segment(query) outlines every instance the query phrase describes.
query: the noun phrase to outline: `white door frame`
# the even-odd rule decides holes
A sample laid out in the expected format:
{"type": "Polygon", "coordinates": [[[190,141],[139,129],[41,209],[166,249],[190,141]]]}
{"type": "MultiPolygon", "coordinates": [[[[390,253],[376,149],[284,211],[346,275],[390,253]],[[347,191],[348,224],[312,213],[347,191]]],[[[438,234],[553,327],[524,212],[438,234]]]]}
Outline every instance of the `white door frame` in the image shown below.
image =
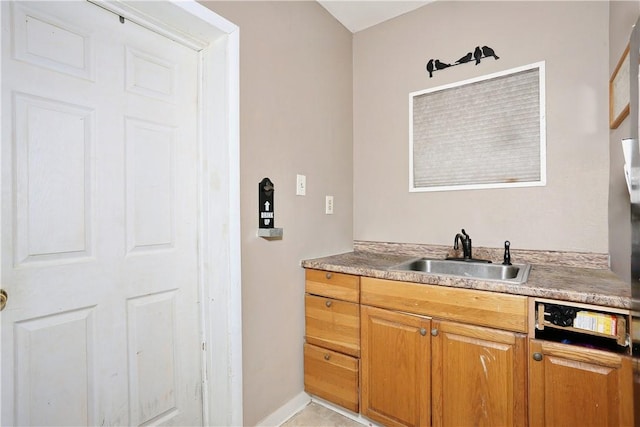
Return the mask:
{"type": "Polygon", "coordinates": [[[242,426],[242,349],[241,304],[239,149],[239,28],[194,0],[135,2],[116,0],[88,0],[97,5],[199,51],[199,81],[198,132],[200,161],[198,173],[199,189],[199,251],[203,353],[203,420],[205,425],[242,426]]]}

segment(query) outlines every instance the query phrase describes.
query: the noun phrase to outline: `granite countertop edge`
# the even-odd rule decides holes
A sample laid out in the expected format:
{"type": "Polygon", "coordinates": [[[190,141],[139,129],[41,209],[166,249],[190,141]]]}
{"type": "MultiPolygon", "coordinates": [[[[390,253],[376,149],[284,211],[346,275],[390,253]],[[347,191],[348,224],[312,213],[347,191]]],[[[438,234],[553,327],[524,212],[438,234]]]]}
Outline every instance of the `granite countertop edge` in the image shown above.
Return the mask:
{"type": "Polygon", "coordinates": [[[523,284],[515,284],[503,281],[475,279],[455,276],[388,270],[395,265],[416,258],[415,254],[379,252],[357,250],[350,252],[301,261],[301,267],[376,278],[495,292],[597,305],[622,309],[632,309],[631,285],[623,281],[607,268],[591,268],[583,266],[550,265],[546,264],[532,264],[527,282],[523,284]]]}

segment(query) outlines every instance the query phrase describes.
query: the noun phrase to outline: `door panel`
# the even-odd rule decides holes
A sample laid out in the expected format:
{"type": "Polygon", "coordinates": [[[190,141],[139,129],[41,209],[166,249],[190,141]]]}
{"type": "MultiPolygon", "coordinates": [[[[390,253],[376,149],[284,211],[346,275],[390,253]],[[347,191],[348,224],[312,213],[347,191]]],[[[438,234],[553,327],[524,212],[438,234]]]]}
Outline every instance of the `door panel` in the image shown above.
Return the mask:
{"type": "Polygon", "coordinates": [[[529,361],[530,424],[534,426],[541,425],[623,426],[633,425],[632,376],[631,357],[576,346],[531,339],[529,347],[530,357],[529,361]]]}
{"type": "Polygon", "coordinates": [[[361,411],[364,416],[389,426],[431,426],[430,383],[430,346],[431,342],[430,327],[431,319],[361,305],[362,352],[361,365],[361,411]]]}
{"type": "Polygon", "coordinates": [[[86,2],[2,2],[2,287],[9,293],[9,302],[2,314],[2,425],[121,425],[125,424],[196,425],[202,422],[201,330],[197,254],[197,95],[198,53],[86,2]]]}
{"type": "Polygon", "coordinates": [[[30,63],[41,68],[45,68],[69,75],[90,80],[94,79],[95,62],[94,60],[95,46],[91,38],[91,29],[84,27],[79,27],[68,17],[83,17],[74,11],[72,15],[67,15],[67,19],[60,18],[54,13],[50,13],[38,7],[25,7],[17,2],[12,7],[13,40],[15,59],[30,63]]]}
{"type": "Polygon", "coordinates": [[[174,351],[176,339],[176,315],[175,311],[176,297],[176,290],[153,295],[140,297],[127,300],[128,334],[128,349],[136,349],[135,353],[129,351],[129,388],[131,395],[131,403],[132,424],[138,425],[146,420],[152,419],[159,413],[170,415],[177,410],[177,403],[175,393],[177,386],[177,371],[174,351]],[[158,375],[158,371],[168,373],[167,375],[158,375]]]}
{"type": "Polygon", "coordinates": [[[526,335],[477,326],[445,321],[433,321],[433,327],[437,334],[432,340],[432,384],[433,394],[432,409],[434,426],[474,425],[496,425],[523,426],[527,424],[526,409],[526,335]]]}
{"type": "Polygon", "coordinates": [[[173,131],[171,127],[148,123],[134,118],[125,118],[126,138],[126,189],[127,225],[127,247],[129,252],[143,252],[163,248],[170,249],[174,244],[173,210],[174,200],[174,142],[173,131]]]}
{"type": "Polygon", "coordinates": [[[94,417],[95,383],[93,368],[95,364],[95,355],[93,348],[95,311],[92,307],[22,321],[15,324],[16,383],[15,388],[16,408],[21,424],[34,425],[85,425],[87,420],[94,417]],[[43,384],[55,384],[55,387],[43,387],[43,384]],[[59,344],[64,340],[64,347],[59,344]]]}
{"type": "Polygon", "coordinates": [[[92,109],[85,106],[78,106],[22,93],[15,93],[13,98],[16,142],[14,163],[16,200],[15,205],[15,251],[14,262],[16,266],[39,261],[59,261],[86,257],[91,255],[92,235],[92,217],[91,184],[93,171],[91,160],[93,140],[91,136],[94,125],[92,109]]]}

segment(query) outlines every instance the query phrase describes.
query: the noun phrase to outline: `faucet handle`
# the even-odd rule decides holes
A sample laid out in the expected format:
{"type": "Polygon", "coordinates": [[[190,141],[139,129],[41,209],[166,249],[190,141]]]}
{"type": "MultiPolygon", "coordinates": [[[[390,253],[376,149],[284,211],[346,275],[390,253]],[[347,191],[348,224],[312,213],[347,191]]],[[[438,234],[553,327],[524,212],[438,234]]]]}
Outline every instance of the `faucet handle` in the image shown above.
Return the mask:
{"type": "Polygon", "coordinates": [[[503,265],[512,265],[511,263],[510,250],[510,243],[507,239],[504,243],[504,256],[503,265]]]}

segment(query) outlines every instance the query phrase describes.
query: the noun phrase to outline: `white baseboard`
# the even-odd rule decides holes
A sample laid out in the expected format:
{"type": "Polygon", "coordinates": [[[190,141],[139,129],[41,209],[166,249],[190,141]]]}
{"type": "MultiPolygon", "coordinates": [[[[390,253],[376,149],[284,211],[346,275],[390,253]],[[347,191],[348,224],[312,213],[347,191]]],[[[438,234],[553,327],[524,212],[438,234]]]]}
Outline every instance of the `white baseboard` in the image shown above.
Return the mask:
{"type": "Polygon", "coordinates": [[[257,426],[270,427],[280,426],[281,425],[311,402],[311,396],[304,392],[301,392],[289,401],[272,413],[257,423],[257,426]]]}

